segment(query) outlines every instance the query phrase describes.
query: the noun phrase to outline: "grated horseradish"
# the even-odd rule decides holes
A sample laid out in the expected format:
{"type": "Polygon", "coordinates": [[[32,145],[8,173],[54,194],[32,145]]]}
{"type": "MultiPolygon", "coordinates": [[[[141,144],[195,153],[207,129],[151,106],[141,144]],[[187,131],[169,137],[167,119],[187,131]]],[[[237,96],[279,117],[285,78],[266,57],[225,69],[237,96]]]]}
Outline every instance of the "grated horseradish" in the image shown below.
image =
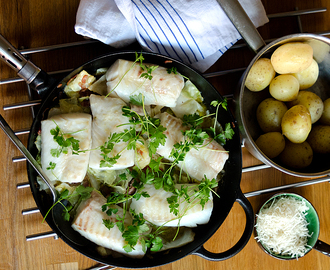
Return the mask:
{"type": "Polygon", "coordinates": [[[286,255],[297,258],[303,256],[308,250],[310,248],[307,244],[308,237],[310,237],[309,232],[307,227],[308,223],[305,217],[309,208],[304,201],[298,200],[290,196],[280,196],[271,202],[271,204],[261,209],[257,217],[256,227],[257,235],[255,238],[259,242],[261,242],[263,246],[272,252],[278,255],[286,255]]]}

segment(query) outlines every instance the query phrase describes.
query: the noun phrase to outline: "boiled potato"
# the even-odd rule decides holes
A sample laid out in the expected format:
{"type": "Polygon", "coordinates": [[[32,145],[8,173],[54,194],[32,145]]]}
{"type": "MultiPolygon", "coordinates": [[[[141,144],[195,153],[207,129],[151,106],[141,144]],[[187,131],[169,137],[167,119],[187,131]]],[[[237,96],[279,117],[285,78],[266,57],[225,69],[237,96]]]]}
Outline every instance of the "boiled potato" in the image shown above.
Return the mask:
{"type": "Polygon", "coordinates": [[[279,132],[270,132],[262,135],[258,137],[257,141],[256,139],[256,144],[259,148],[267,157],[272,159],[273,158],[277,157],[284,149],[285,145],[285,140],[283,135],[279,132]]]}
{"type": "Polygon", "coordinates": [[[284,74],[276,77],[272,80],[269,87],[269,91],[271,95],[271,96],[280,101],[285,101],[283,102],[291,101],[296,99],[299,91],[299,81],[292,75],[288,74],[284,74]]]}
{"type": "Polygon", "coordinates": [[[297,98],[297,99],[289,103],[288,106],[291,107],[299,104],[304,106],[309,110],[311,117],[312,124],[319,120],[323,112],[324,108],[323,102],[321,98],[316,94],[312,92],[308,91],[299,91],[297,98]]]}
{"type": "Polygon", "coordinates": [[[307,140],[315,153],[319,153],[323,154],[330,153],[330,126],[324,125],[317,125],[312,128],[312,130],[309,135],[307,140]]]}
{"type": "Polygon", "coordinates": [[[330,98],[329,98],[325,100],[323,104],[324,104],[324,109],[322,114],[319,120],[319,121],[321,124],[330,125],[330,98]]]}
{"type": "Polygon", "coordinates": [[[283,117],[281,122],[282,134],[292,142],[295,143],[301,143],[305,141],[309,134],[311,130],[311,118],[310,114],[308,110],[305,106],[301,105],[295,105],[286,112],[283,117]]]}
{"type": "Polygon", "coordinates": [[[294,169],[301,169],[306,167],[310,165],[313,159],[313,151],[311,147],[308,143],[309,142],[305,141],[301,143],[294,143],[290,142],[292,141],[286,140],[284,149],[279,156],[280,161],[286,166],[287,166],[294,169]]]}
{"type": "Polygon", "coordinates": [[[310,87],[316,82],[319,74],[319,68],[317,63],[313,58],[312,64],[306,69],[298,73],[293,73],[292,75],[296,77],[299,82],[300,88],[300,90],[309,88],[310,87]]]}
{"type": "Polygon", "coordinates": [[[248,74],[245,82],[245,86],[251,91],[255,92],[260,91],[264,89],[269,85],[271,81],[275,76],[275,71],[271,63],[270,59],[264,58],[259,58],[253,65],[250,70],[248,74]]]}
{"type": "Polygon", "coordinates": [[[319,63],[321,63],[326,57],[329,53],[330,49],[330,46],[326,43],[323,41],[318,40],[314,39],[312,39],[305,42],[305,43],[309,44],[313,49],[313,56],[315,60],[319,63]]]}
{"type": "Polygon", "coordinates": [[[313,48],[309,45],[305,43],[299,42],[293,42],[287,43],[282,45],[276,49],[273,53],[271,57],[271,62],[273,66],[275,71],[280,74],[295,73],[300,72],[306,69],[311,65],[313,58],[313,48]]]}
{"type": "Polygon", "coordinates": [[[279,101],[274,99],[275,98],[267,98],[260,103],[257,109],[256,115],[258,123],[260,127],[265,133],[270,132],[278,131],[279,133],[281,130],[281,126],[282,118],[286,111],[287,111],[287,107],[284,102],[279,101]]]}

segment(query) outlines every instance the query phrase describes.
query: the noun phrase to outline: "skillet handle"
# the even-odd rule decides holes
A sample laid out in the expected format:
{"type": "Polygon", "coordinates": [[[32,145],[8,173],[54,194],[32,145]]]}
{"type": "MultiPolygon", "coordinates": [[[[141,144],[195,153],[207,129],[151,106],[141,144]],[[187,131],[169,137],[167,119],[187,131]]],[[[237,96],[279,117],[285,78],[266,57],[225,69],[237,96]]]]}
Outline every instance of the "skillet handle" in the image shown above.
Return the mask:
{"type": "Polygon", "coordinates": [[[266,45],[266,44],[255,27],[253,23],[248,16],[245,11],[237,0],[217,0],[219,4],[238,31],[253,51],[256,53],[263,47],[266,45]]]}
{"type": "Polygon", "coordinates": [[[245,212],[246,218],[246,225],[243,233],[241,237],[238,241],[233,247],[226,251],[219,253],[213,253],[208,251],[202,246],[196,251],[191,255],[197,255],[205,259],[212,261],[220,261],[228,259],[232,257],[242,250],[248,242],[252,234],[254,226],[254,212],[252,207],[250,203],[239,189],[239,193],[235,201],[241,205],[245,212]]]}
{"type": "Polygon", "coordinates": [[[314,249],[320,252],[325,255],[330,257],[330,245],[320,240],[317,240],[317,241],[313,248],[314,249]]]}
{"type": "Polygon", "coordinates": [[[2,61],[3,61],[14,70],[16,71],[18,76],[25,80],[28,85],[33,89],[38,92],[38,93],[42,99],[48,94],[48,89],[52,89],[56,84],[55,79],[50,76],[45,72],[28,60],[14,47],[0,34],[0,57],[2,61]]]}

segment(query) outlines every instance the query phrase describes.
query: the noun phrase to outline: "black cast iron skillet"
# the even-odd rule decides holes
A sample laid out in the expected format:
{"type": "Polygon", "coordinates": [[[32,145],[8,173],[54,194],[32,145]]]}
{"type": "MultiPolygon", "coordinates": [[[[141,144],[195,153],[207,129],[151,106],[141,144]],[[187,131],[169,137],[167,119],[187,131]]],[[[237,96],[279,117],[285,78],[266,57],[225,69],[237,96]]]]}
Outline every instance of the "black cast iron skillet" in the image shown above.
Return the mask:
{"type": "MultiPolygon", "coordinates": [[[[101,263],[126,268],[142,268],[159,266],[176,261],[188,255],[197,255],[209,260],[218,261],[227,259],[235,255],[247,244],[253,231],[254,217],[252,206],[242,193],[240,187],[242,168],[242,158],[240,137],[236,122],[229,110],[222,110],[218,116],[218,120],[223,126],[227,123],[231,123],[235,133],[233,139],[228,142],[225,147],[230,153],[224,169],[225,173],[219,185],[218,193],[221,198],[214,197],[214,208],[209,223],[193,229],[196,235],[194,241],[182,247],[163,252],[148,254],[142,259],[133,259],[126,257],[102,257],[95,251],[95,245],[90,242],[85,245],[79,245],[68,239],[57,229],[51,217],[47,216],[46,220],[50,227],[71,247],[88,257],[101,263]],[[218,253],[213,253],[206,250],[203,245],[218,229],[226,218],[234,203],[238,202],[244,210],[246,215],[246,222],[244,231],[240,239],[233,247],[226,251],[218,253]]],[[[57,81],[25,59],[1,36],[2,51],[7,52],[1,55],[11,67],[15,68],[19,76],[23,77],[31,87],[37,91],[43,100],[42,104],[32,124],[28,141],[28,150],[36,157],[37,151],[34,143],[40,127],[40,122],[47,117],[48,110],[56,105],[59,99],[65,97],[63,89],[68,80],[81,71],[85,70],[92,74],[99,68],[108,67],[118,59],[135,60],[135,51],[113,53],[93,60],[75,69],[61,81],[57,81]]],[[[146,62],[169,67],[176,67],[178,72],[189,78],[202,93],[206,106],[214,113],[214,109],[209,103],[214,100],[224,100],[211,84],[199,73],[179,61],[157,54],[142,52],[146,62]]],[[[28,163],[28,174],[31,190],[40,212],[44,216],[52,204],[51,196],[39,191],[36,179],[38,175],[28,163]]],[[[72,234],[71,238],[83,237],[77,234],[72,234]]],[[[223,240],[228,236],[223,235],[223,240]]],[[[227,233],[236,233],[231,231],[227,233]]]]}

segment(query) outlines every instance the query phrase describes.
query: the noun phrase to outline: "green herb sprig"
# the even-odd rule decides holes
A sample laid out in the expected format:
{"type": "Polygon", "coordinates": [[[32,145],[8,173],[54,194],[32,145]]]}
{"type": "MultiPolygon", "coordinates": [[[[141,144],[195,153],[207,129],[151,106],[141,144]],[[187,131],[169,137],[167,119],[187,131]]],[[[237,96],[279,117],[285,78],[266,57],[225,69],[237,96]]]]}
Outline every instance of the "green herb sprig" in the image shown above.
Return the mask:
{"type": "Polygon", "coordinates": [[[57,200],[47,212],[44,217],[43,221],[43,223],[46,218],[55,205],[60,204],[62,205],[63,209],[63,216],[64,220],[69,221],[71,216],[70,212],[73,208],[72,204],[64,205],[63,202],[64,200],[68,200],[78,196],[80,196],[76,205],[79,205],[81,201],[88,199],[91,195],[91,192],[95,189],[91,187],[85,187],[81,185],[76,188],[72,194],[70,194],[68,189],[66,189],[60,193],[58,198],[57,200]]]}
{"type": "Polygon", "coordinates": [[[53,135],[53,139],[57,142],[58,146],[58,148],[52,149],[50,151],[52,156],[55,157],[59,157],[61,153],[67,154],[69,149],[71,149],[73,155],[79,155],[80,152],[85,152],[81,150],[80,149],[79,144],[79,140],[78,140],[71,136],[72,137],[65,138],[69,135],[79,132],[81,131],[79,131],[71,133],[63,133],[59,126],[57,125],[55,121],[54,122],[56,126],[56,127],[50,130],[51,135],[53,135]]]}

